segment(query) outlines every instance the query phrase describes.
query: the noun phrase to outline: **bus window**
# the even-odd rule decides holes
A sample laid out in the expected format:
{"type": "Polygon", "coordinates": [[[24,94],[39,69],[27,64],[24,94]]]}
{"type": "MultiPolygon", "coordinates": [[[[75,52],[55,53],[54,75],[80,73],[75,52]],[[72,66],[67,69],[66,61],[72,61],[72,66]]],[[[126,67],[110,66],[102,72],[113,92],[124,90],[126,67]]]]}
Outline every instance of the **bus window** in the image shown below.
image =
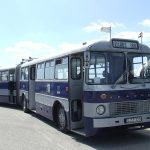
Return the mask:
{"type": "Polygon", "coordinates": [[[63,79],[63,70],[61,65],[62,63],[62,59],[57,59],[56,61],[55,74],[55,78],[58,79],[63,79]]]}
{"type": "Polygon", "coordinates": [[[22,68],[21,71],[21,80],[24,80],[24,69],[26,68],[22,68]]]}
{"type": "Polygon", "coordinates": [[[9,70],[9,81],[14,81],[15,79],[15,71],[13,70],[9,70]]]}
{"type": "Polygon", "coordinates": [[[10,74],[9,75],[9,79],[10,81],[14,81],[14,74],[12,73],[10,74]]]}
{"type": "Polygon", "coordinates": [[[37,65],[37,79],[42,80],[40,79],[44,79],[44,63],[41,63],[37,65]]]}
{"type": "Polygon", "coordinates": [[[24,68],[22,68],[21,71],[21,80],[28,80],[28,67],[24,68]]]}
{"type": "Polygon", "coordinates": [[[8,74],[9,75],[8,71],[4,71],[3,73],[2,71],[2,81],[8,81],[8,76],[9,78],[8,74]]]}
{"type": "Polygon", "coordinates": [[[68,58],[66,57],[67,58],[58,59],[56,60],[55,75],[55,79],[58,79],[63,80],[61,79],[67,80],[68,78],[68,58]]]}
{"type": "Polygon", "coordinates": [[[86,70],[88,71],[86,75],[86,79],[88,84],[113,84],[117,81],[119,84],[124,83],[125,83],[126,79],[124,74],[123,76],[123,73],[125,70],[126,65],[125,60],[125,55],[122,53],[110,53],[102,52],[100,53],[96,52],[92,52],[91,54],[90,65],[88,69],[86,70]],[[117,80],[121,77],[122,77],[118,82],[117,80]]]}
{"type": "Polygon", "coordinates": [[[142,55],[144,54],[135,54],[131,53],[131,55],[129,52],[128,56],[129,64],[129,82],[132,83],[141,83],[150,82],[150,66],[149,61],[150,55],[148,54],[142,55]]]}
{"type": "Polygon", "coordinates": [[[62,61],[63,65],[62,63],[63,71],[63,79],[68,79],[68,57],[64,57],[66,58],[63,58],[63,63],[62,61]]]}
{"type": "Polygon", "coordinates": [[[105,59],[103,55],[98,56],[100,55],[98,55],[94,55],[96,56],[92,56],[90,64],[89,73],[89,79],[99,78],[103,78],[103,73],[105,69],[105,59]]]}
{"type": "Polygon", "coordinates": [[[55,63],[54,65],[54,60],[46,62],[45,67],[45,79],[54,79],[54,67],[55,63]]]}
{"type": "Polygon", "coordinates": [[[81,79],[81,62],[80,58],[72,58],[71,61],[71,75],[72,79],[76,80],[81,79]]]}

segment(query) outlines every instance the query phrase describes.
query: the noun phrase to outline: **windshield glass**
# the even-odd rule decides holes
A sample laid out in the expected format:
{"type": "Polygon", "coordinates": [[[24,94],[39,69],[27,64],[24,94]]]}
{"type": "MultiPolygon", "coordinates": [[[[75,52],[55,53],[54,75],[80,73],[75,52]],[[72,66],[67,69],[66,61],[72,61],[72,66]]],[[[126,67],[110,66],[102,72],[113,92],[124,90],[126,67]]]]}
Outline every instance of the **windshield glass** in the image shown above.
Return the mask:
{"type": "Polygon", "coordinates": [[[87,72],[86,80],[88,84],[114,84],[118,78],[120,78],[117,84],[121,84],[126,83],[126,75],[124,75],[124,73],[126,69],[126,61],[124,53],[114,53],[106,52],[100,53],[96,52],[92,52],[91,54],[90,65],[87,72]]]}
{"type": "Polygon", "coordinates": [[[150,82],[150,54],[137,54],[129,53],[128,56],[129,76],[129,82],[132,83],[143,83],[150,82]]]}

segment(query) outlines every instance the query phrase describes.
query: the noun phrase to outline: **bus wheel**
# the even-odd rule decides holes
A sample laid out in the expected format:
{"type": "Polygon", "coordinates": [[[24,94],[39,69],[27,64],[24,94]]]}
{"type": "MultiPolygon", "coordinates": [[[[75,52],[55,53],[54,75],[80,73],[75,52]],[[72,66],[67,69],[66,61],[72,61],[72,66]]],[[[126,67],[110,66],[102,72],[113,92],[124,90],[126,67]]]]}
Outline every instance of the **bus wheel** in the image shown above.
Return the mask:
{"type": "Polygon", "coordinates": [[[23,106],[23,110],[26,114],[28,111],[27,105],[27,101],[24,95],[23,97],[22,100],[23,98],[23,103],[22,108],[23,106]]]}
{"type": "Polygon", "coordinates": [[[58,107],[57,116],[57,123],[59,130],[65,133],[67,132],[67,121],[64,109],[62,106],[60,106],[58,107]]]}

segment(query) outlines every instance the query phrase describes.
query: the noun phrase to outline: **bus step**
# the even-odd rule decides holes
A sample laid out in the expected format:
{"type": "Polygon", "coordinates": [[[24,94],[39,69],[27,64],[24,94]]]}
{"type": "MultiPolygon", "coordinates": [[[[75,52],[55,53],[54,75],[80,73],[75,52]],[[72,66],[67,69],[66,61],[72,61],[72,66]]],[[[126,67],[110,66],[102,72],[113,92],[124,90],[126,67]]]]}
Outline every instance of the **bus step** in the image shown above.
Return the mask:
{"type": "Polygon", "coordinates": [[[72,129],[71,131],[75,133],[79,134],[83,136],[86,136],[84,128],[79,128],[81,129],[72,129]]]}

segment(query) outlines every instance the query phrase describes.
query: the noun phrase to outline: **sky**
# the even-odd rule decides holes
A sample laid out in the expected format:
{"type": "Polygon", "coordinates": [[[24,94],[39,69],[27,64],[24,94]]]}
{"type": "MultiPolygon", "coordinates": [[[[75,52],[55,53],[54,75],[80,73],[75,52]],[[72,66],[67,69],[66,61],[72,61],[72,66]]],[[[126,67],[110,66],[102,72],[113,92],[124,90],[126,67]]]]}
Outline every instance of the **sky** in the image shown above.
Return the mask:
{"type": "Polygon", "coordinates": [[[26,59],[30,57],[37,58],[45,57],[62,52],[77,48],[81,46],[83,42],[93,42],[99,40],[109,40],[109,34],[101,31],[101,27],[103,26],[107,27],[111,26],[112,32],[112,38],[121,38],[139,40],[138,35],[143,31],[143,44],[150,46],[150,1],[148,0],[103,0],[39,0],[0,0],[0,66],[2,67],[15,65],[21,62],[22,59],[26,59]]]}

